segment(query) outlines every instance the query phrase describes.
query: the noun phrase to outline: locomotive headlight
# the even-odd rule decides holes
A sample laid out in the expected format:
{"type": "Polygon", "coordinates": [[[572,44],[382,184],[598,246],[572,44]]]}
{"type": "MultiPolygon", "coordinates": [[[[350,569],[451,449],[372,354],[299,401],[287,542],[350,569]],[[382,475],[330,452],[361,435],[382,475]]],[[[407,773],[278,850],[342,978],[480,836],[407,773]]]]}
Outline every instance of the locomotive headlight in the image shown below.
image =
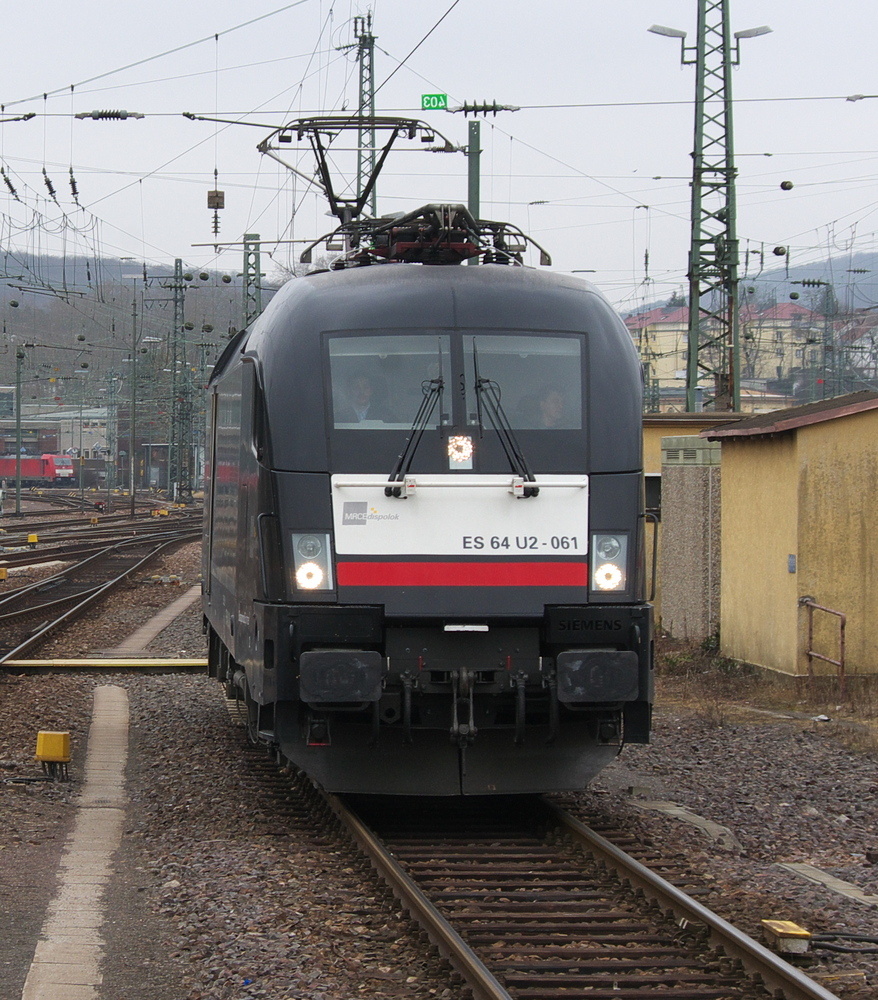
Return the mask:
{"type": "Polygon", "coordinates": [[[319,537],[315,535],[301,535],[296,545],[297,554],[304,558],[311,560],[319,556],[323,549],[319,537]]]}
{"type": "Polygon", "coordinates": [[[296,587],[301,590],[312,591],[318,590],[325,591],[333,588],[330,540],[328,534],[308,533],[293,533],[294,574],[296,587]]]}
{"type": "Polygon", "coordinates": [[[594,572],[594,579],[595,587],[600,590],[609,591],[618,590],[622,584],[624,579],[624,575],[621,569],[616,565],[612,563],[604,563],[597,567],[594,572]]]}
{"type": "Polygon", "coordinates": [[[618,537],[613,535],[596,535],[595,554],[602,561],[609,561],[617,558],[621,552],[622,546],[618,537]]]}
{"type": "Polygon", "coordinates": [[[320,589],[324,579],[324,574],[321,568],[316,563],[310,562],[305,562],[296,568],[296,580],[297,584],[301,589],[312,590],[320,589]]]}
{"type": "Polygon", "coordinates": [[[626,590],[627,578],[626,570],[628,537],[624,534],[595,533],[591,538],[592,589],[601,592],[617,592],[626,590]]]}
{"type": "Polygon", "coordinates": [[[448,438],[447,451],[450,469],[472,469],[474,448],[472,437],[467,435],[453,435],[448,438]]]}

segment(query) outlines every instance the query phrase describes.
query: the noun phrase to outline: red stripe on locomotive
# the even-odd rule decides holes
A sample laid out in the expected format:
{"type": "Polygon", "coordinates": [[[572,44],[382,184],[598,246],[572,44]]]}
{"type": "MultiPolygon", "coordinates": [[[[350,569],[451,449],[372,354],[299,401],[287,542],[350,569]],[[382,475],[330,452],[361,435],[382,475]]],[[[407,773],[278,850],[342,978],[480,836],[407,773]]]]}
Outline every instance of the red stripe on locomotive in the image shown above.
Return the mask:
{"type": "Polygon", "coordinates": [[[339,586],[514,586],[518,587],[549,586],[586,586],[588,581],[588,564],[584,562],[464,562],[366,562],[338,561],[336,569],[339,586]]]}

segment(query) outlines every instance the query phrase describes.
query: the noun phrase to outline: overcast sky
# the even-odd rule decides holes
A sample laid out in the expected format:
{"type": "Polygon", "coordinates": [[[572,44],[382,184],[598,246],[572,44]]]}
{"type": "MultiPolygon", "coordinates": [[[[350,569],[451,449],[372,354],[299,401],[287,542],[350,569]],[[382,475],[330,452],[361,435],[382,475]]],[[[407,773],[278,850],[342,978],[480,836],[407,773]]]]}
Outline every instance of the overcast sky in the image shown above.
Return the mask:
{"type": "MultiPolygon", "coordinates": [[[[355,60],[337,48],[353,41],[352,18],[371,8],[351,1],[207,0],[131,2],[36,0],[4,7],[4,57],[0,64],[0,95],[6,119],[34,111],[36,118],[0,125],[0,160],[21,201],[15,201],[0,178],[3,245],[5,249],[131,256],[157,267],[181,256],[189,266],[241,271],[241,250],[193,246],[214,240],[206,199],[216,171],[226,198],[218,240],[233,242],[249,231],[268,239],[310,239],[333,228],[324,204],[305,184],[255,150],[268,129],[187,121],[182,111],[274,126],[294,118],[356,108],[358,85],[355,60]],[[147,117],[116,122],[74,119],[92,109],[128,109],[147,117]],[[68,171],[72,166],[81,209],[72,200],[68,171]],[[48,195],[43,168],[54,186],[58,204],[48,195]]],[[[696,0],[539,0],[372,0],[377,113],[423,118],[457,144],[467,142],[464,115],[420,111],[422,93],[448,93],[450,105],[490,99],[522,108],[482,124],[482,217],[514,221],[548,249],[559,270],[594,270],[593,280],[624,310],[685,287],[693,122],[694,66],[681,66],[679,41],[647,33],[654,22],[684,29],[694,42],[696,0]]],[[[742,42],[742,60],[733,77],[741,250],[766,250],[766,266],[777,266],[772,247],[788,245],[792,264],[877,248],[878,96],[851,102],[848,95],[878,95],[874,51],[878,11],[872,1],[730,0],[733,31],[769,24],[773,33],[742,42]]],[[[467,158],[426,152],[419,143],[400,142],[379,182],[379,213],[409,210],[429,201],[466,202],[467,158]]],[[[314,166],[309,148],[294,146],[288,155],[308,174],[314,166]]],[[[289,245],[265,246],[283,264],[295,252],[289,245]]],[[[759,254],[747,255],[748,274],[758,270],[759,254]]]]}

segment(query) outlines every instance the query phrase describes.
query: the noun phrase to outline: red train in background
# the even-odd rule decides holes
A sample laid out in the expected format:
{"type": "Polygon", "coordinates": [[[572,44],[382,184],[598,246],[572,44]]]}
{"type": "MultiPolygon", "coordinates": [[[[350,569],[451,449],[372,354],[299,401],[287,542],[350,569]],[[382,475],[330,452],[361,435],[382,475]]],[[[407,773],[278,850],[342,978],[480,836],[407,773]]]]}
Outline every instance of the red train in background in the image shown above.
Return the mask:
{"type": "MultiPolygon", "coordinates": [[[[27,485],[65,485],[73,482],[74,476],[73,459],[67,455],[44,454],[40,456],[21,456],[21,482],[27,485]]],[[[0,480],[5,479],[9,483],[16,481],[16,455],[8,455],[0,456],[0,480]]]]}

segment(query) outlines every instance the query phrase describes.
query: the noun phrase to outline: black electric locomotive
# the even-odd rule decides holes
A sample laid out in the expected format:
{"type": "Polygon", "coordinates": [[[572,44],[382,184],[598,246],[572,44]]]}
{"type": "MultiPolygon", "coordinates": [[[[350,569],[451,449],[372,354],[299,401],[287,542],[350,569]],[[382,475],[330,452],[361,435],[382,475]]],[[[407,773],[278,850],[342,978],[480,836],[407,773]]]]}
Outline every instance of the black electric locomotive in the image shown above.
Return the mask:
{"type": "Polygon", "coordinates": [[[645,598],[640,365],[625,326],[594,286],[574,277],[504,264],[457,266],[447,232],[417,238],[436,265],[405,263],[405,240],[397,240],[394,262],[364,264],[385,254],[379,240],[351,266],[290,280],[255,323],[230,343],[210,379],[210,427],[205,522],[204,612],[209,636],[209,671],[246,705],[251,734],[330,791],[450,796],[579,789],[616,755],[623,743],[648,741],[652,697],[651,609],[645,598]]]}

